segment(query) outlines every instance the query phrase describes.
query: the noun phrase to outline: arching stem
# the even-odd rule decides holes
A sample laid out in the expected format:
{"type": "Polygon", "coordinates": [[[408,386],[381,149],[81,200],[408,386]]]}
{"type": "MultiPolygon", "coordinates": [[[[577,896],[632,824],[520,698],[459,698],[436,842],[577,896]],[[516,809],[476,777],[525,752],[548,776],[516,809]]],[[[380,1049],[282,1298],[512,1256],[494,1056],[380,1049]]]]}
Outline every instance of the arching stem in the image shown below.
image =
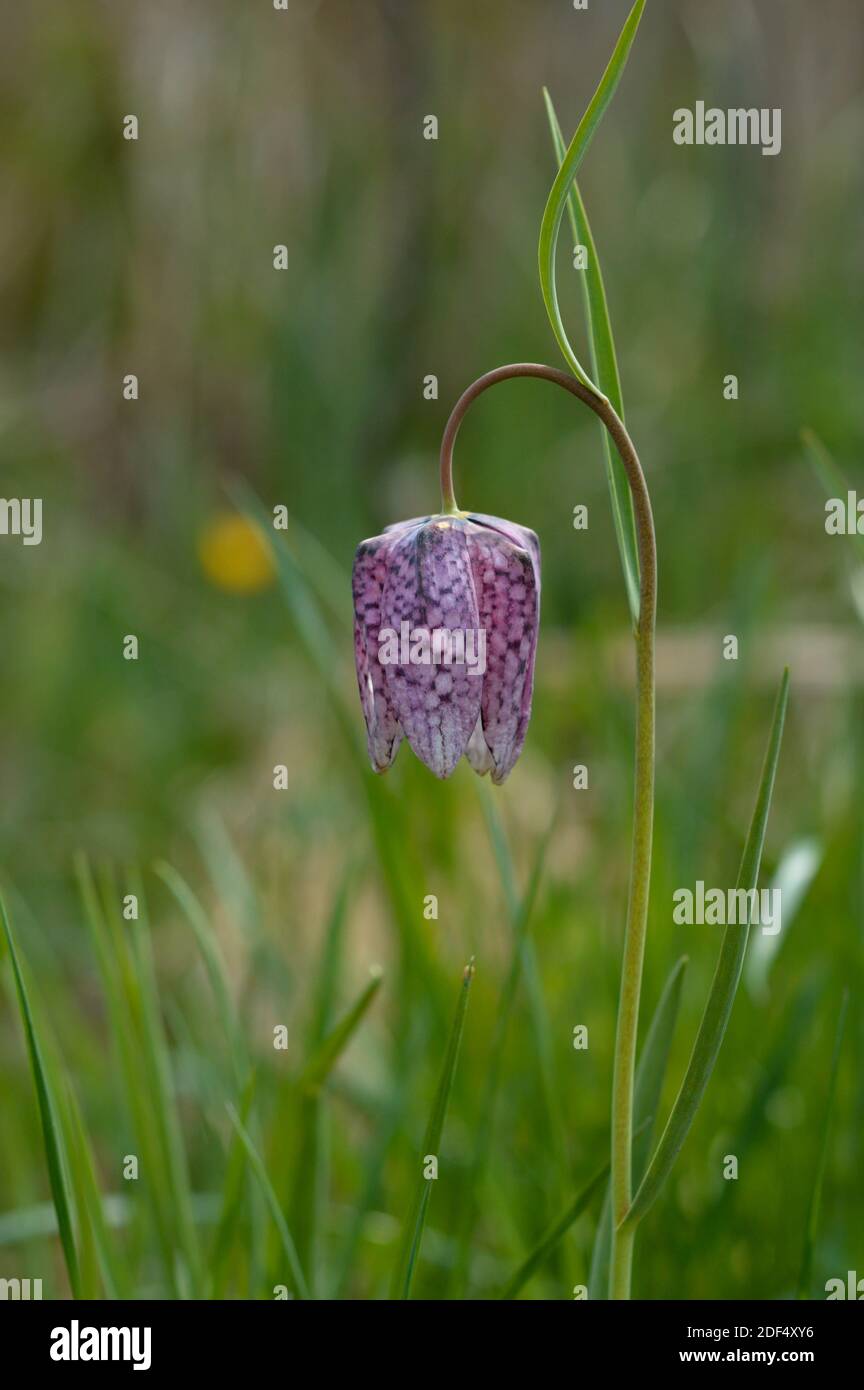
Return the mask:
{"type": "Polygon", "coordinates": [[[653,821],[655,744],[655,691],[654,666],[657,582],[656,546],[651,503],[641,465],[626,428],[608,400],[563,371],[532,362],[504,365],[482,376],[466,389],[452,410],[441,441],[440,470],[443,510],[452,514],[458,511],[453,485],[452,460],[454,442],[464,416],[474,400],[493,385],[516,377],[535,377],[553,382],[584,402],[602,420],[623,462],[633,501],[640,566],[640,607],[636,633],[636,703],[634,808],[631,869],[616,1036],[612,1104],[611,1165],[613,1240],[610,1273],[610,1297],[629,1299],[635,1224],[617,1230],[631,1204],[632,1188],[633,1099],[638,1023],[650,885],[653,821]]]}

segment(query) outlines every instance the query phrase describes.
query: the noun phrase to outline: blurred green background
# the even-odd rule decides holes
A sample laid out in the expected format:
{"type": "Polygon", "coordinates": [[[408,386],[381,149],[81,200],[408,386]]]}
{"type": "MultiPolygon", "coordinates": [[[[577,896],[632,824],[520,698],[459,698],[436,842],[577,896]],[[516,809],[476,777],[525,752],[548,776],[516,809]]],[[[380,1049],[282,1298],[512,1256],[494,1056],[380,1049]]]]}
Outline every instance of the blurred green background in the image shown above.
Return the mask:
{"type": "MultiPolygon", "coordinates": [[[[393,521],[437,508],[436,451],[452,400],[480,372],[514,359],[558,361],[537,285],[536,235],[554,167],[540,90],[548,85],[568,139],[600,77],[628,8],[617,0],[591,4],[319,3],[55,3],[5,10],[0,86],[6,214],[1,226],[3,495],[44,498],[43,544],[0,538],[3,627],[0,715],[2,884],[43,1029],[86,1122],[101,1190],[112,1195],[114,1263],[127,1294],[167,1296],[196,1285],[186,1235],[156,1234],[165,1190],[147,1162],[137,1183],[123,1182],[122,1156],[144,1148],[134,1090],[74,873],[76,854],[94,864],[113,915],[141,871],[176,1118],[197,1241],[206,1251],[232,1140],[224,1103],[239,1101],[224,1017],[188,921],[152,865],[166,860],[186,876],[221,953],[257,1086],[249,1121],[318,1293],[386,1297],[464,962],[478,961],[415,1294],[490,1297],[607,1154],[612,1045],[629,854],[632,702],[626,607],[595,422],[541,382],[512,382],[477,404],[456,449],[459,501],[536,528],[544,551],[544,602],[534,713],[524,754],[503,790],[478,782],[465,764],[441,785],[404,749],[382,782],[356,758],[362,726],[351,661],[349,568],[356,542],[393,521]],[[373,962],[384,981],[310,1120],[291,1087],[315,1039],[361,992],[373,962]],[[291,517],[271,556],[230,515],[280,503],[291,517]],[[513,952],[514,912],[554,817],[524,955],[513,952]],[[506,1031],[501,1000],[513,959],[519,975],[506,1031]],[[589,765],[589,790],[571,789],[573,764],[589,765]],[[589,506],[588,532],[571,528],[576,503],[589,506]],[[123,660],[124,635],[138,635],[139,661],[123,660]],[[588,1052],[572,1049],[575,1025],[589,1026],[588,1052]],[[123,140],[124,115],[139,117],[138,142],[123,140]],[[126,374],[139,376],[139,400],[123,400],[126,374]],[[438,141],[422,139],[425,115],[438,116],[438,141]],[[273,790],[274,765],[288,766],[288,790],[273,790]],[[439,400],[423,399],[426,375],[438,376],[439,400]],[[423,918],[425,895],[439,897],[438,920],[423,918]]],[[[687,1059],[720,942],[717,928],[672,926],[674,888],[734,881],[781,667],[791,665],[792,701],[762,876],[803,873],[806,889],[771,962],[750,961],[716,1073],[672,1180],[638,1237],[634,1293],[647,1298],[778,1297],[794,1293],[818,1155],[840,990],[851,991],[811,1288],[864,1263],[861,947],[864,926],[862,656],[853,541],[824,534],[824,488],[799,434],[811,426],[855,487],[864,410],[861,265],[864,15],[854,2],[650,0],[627,72],[580,176],[605,275],[629,420],[654,499],[660,565],[656,848],[643,1020],[681,952],[691,957],[662,1110],[666,1114],[687,1059]],[[706,104],[782,108],[782,154],[673,144],[672,110],[706,104]],[[721,660],[726,633],[739,636],[739,661],[721,660]],[[722,1181],[726,1153],[739,1155],[739,1181],[722,1181]],[[739,376],[739,400],[723,399],[726,374],[739,376]]],[[[53,1222],[39,1120],[7,959],[0,1033],[0,1277],[43,1277],[46,1297],[69,1293],[53,1222]]],[[[220,1292],[269,1298],[282,1269],[271,1222],[247,1172],[220,1292]]],[[[588,1275],[596,1203],[523,1290],[528,1298],[566,1298],[588,1275]]],[[[558,279],[572,340],[582,347],[581,303],[564,236],[558,279]]]]}

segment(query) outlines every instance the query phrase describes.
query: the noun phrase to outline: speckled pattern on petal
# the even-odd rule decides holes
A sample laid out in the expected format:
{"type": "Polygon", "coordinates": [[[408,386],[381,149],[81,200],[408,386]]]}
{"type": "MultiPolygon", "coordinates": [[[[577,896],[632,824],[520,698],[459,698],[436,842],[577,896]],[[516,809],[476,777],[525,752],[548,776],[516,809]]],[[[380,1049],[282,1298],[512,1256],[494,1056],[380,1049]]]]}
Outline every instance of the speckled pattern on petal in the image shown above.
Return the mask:
{"type": "Polygon", "coordinates": [[[495,518],[482,518],[484,525],[472,525],[469,543],[481,626],[486,630],[486,671],[483,681],[481,713],[483,733],[494,764],[492,780],[499,785],[508,776],[521,751],[530,714],[539,612],[539,545],[533,533],[504,522],[492,527],[495,518]],[[533,537],[535,554],[523,543],[533,537]],[[507,526],[512,536],[522,532],[519,544],[502,527],[507,526]]]}
{"type": "Polygon", "coordinates": [[[356,551],[352,577],[354,604],[354,630],[355,658],[359,691],[367,730],[367,742],[370,760],[374,771],[383,772],[392,764],[402,738],[402,732],[388,694],[383,669],[378,662],[378,637],[381,624],[381,598],[386,573],[388,552],[392,544],[392,537],[380,536],[362,542],[356,551]]]}
{"type": "MultiPolygon", "coordinates": [[[[417,528],[395,537],[388,551],[382,606],[383,625],[400,634],[402,622],[407,622],[412,633],[418,629],[478,631],[478,613],[468,546],[468,526],[463,521],[440,516],[417,528]]],[[[389,695],[404,733],[418,757],[440,778],[448,777],[465,751],[479,715],[484,677],[470,674],[466,664],[390,664],[383,667],[389,695]]]]}
{"type": "Polygon", "coordinates": [[[528,550],[534,566],[536,587],[539,595],[540,587],[540,548],[538,536],[532,529],[492,515],[469,513],[468,520],[481,526],[500,533],[518,547],[528,550]]]}

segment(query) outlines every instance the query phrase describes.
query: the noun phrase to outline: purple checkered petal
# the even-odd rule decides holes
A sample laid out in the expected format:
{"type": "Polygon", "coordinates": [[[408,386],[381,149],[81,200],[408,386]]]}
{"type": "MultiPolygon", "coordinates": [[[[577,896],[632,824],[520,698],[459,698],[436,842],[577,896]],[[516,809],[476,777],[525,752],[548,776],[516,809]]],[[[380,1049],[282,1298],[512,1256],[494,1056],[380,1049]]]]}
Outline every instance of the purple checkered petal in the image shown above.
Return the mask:
{"type": "Polygon", "coordinates": [[[356,551],[352,576],[354,607],[354,632],[355,660],[360,697],[366,724],[368,753],[375,772],[383,772],[392,764],[402,738],[402,732],[387,690],[384,671],[379,661],[379,631],[381,624],[381,604],[389,551],[393,542],[390,536],[384,535],[361,542],[356,551]]]}
{"type": "Polygon", "coordinates": [[[479,716],[483,679],[467,661],[435,661],[431,638],[437,631],[477,640],[478,614],[469,549],[469,527],[462,519],[440,516],[416,527],[395,533],[388,550],[382,604],[383,625],[400,638],[399,660],[384,665],[388,695],[400,724],[416,755],[441,779],[449,776],[466,750],[479,716]],[[414,642],[418,632],[427,634],[428,661],[416,660],[423,652],[423,642],[414,642]]]}
{"type": "Polygon", "coordinates": [[[533,532],[495,518],[473,517],[469,542],[480,624],[486,635],[486,669],[483,681],[481,712],[483,736],[492,758],[492,780],[499,785],[507,778],[522,749],[530,715],[533,687],[533,676],[539,619],[539,544],[533,532]]]}
{"type": "Polygon", "coordinates": [[[528,550],[531,557],[535,573],[536,585],[539,595],[540,585],[540,549],[538,536],[532,529],[491,515],[469,513],[468,520],[480,526],[500,533],[518,547],[528,550]]]}

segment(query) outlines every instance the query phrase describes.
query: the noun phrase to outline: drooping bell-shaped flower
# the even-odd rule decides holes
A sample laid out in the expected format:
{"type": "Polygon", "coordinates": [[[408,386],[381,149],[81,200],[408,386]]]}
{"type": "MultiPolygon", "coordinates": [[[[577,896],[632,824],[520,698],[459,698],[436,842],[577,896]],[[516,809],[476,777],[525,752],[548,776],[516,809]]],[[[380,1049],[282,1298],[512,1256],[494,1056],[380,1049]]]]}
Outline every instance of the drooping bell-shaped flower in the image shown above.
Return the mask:
{"type": "Polygon", "coordinates": [[[404,735],[419,758],[440,778],[448,778],[464,753],[477,773],[491,772],[494,783],[504,782],[520,754],[530,716],[540,600],[540,556],[538,539],[532,530],[491,516],[457,512],[415,519],[388,527],[382,535],[360,543],[353,567],[356,666],[372,767],[381,773],[391,765],[404,735]]]}

